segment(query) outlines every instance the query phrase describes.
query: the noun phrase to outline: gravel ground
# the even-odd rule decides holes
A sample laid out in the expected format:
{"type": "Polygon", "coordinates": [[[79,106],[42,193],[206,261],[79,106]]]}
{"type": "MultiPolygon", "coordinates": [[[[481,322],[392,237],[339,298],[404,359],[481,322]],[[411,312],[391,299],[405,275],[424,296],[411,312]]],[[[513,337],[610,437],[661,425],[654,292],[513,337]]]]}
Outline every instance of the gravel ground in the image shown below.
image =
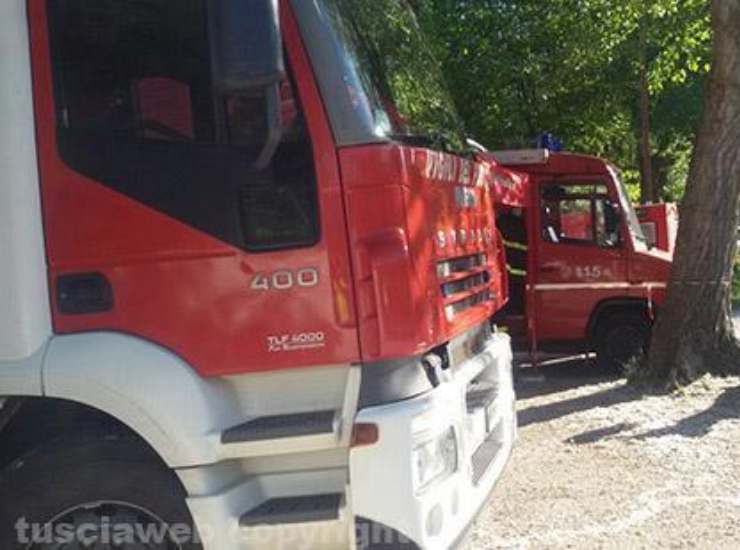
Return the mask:
{"type": "Polygon", "coordinates": [[[510,465],[468,540],[467,550],[503,548],[566,548],[571,549],[620,548],[740,548],[740,379],[705,378],[688,388],[682,396],[642,396],[622,381],[601,375],[584,362],[573,362],[523,374],[518,384],[520,434],[510,465]]]}

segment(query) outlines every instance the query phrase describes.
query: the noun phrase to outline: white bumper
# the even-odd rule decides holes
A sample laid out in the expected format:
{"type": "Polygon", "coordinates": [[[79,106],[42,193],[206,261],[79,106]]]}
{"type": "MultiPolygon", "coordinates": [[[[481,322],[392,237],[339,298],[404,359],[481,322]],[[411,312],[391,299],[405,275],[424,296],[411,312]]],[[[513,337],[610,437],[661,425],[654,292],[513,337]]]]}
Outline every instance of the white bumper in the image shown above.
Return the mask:
{"type": "MultiPolygon", "coordinates": [[[[445,382],[428,394],[402,402],[361,410],[357,418],[357,423],[373,423],[379,426],[379,441],[372,446],[353,448],[350,455],[351,500],[355,517],[388,527],[407,537],[423,549],[451,548],[459,542],[487,500],[509,457],[516,432],[515,401],[512,378],[512,355],[508,335],[496,334],[482,352],[456,368],[451,380],[445,382]],[[446,432],[451,426],[457,435],[458,468],[455,474],[421,492],[414,488],[412,458],[415,446],[425,438],[446,432]],[[497,388],[495,402],[469,413],[466,398],[470,382],[482,378],[494,383],[497,388]]],[[[381,530],[366,532],[359,528],[357,544],[360,549],[382,541],[374,538],[391,536],[381,530]]]]}

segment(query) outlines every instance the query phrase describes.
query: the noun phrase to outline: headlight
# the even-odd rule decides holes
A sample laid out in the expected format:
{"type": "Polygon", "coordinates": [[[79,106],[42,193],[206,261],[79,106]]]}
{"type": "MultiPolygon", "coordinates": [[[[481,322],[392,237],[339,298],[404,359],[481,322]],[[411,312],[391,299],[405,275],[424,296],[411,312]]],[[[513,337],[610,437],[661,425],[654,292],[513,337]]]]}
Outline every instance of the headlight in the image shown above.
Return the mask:
{"type": "Polygon", "coordinates": [[[458,468],[458,458],[457,441],[454,428],[449,428],[447,431],[433,439],[427,441],[416,446],[412,454],[413,466],[414,488],[417,493],[421,492],[436,482],[440,482],[456,472],[458,468]]]}

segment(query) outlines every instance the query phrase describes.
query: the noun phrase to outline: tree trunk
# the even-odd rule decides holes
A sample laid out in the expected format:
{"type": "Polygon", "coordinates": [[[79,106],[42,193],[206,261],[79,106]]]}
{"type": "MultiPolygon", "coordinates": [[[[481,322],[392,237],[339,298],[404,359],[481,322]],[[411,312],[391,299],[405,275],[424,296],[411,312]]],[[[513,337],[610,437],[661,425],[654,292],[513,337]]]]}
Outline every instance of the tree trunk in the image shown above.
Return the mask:
{"type": "Polygon", "coordinates": [[[641,203],[653,202],[656,200],[653,183],[651,145],[651,127],[650,116],[651,100],[649,87],[647,53],[647,16],[643,16],[641,23],[640,31],[639,56],[639,88],[640,150],[641,190],[641,203]]]}
{"type": "Polygon", "coordinates": [[[663,201],[665,188],[668,182],[669,172],[672,166],[672,159],[659,153],[652,156],[653,200],[654,202],[659,203],[663,201]]]}
{"type": "Polygon", "coordinates": [[[733,328],[730,295],[733,257],[736,251],[736,231],[739,219],[740,179],[740,2],[736,0],[713,0],[712,7],[714,38],[713,67],[706,94],[704,121],[698,137],[692,161],[686,195],[681,210],[681,220],[673,269],[665,303],[658,318],[646,367],[637,377],[656,382],[665,382],[672,386],[689,383],[706,372],[724,374],[740,372],[740,352],[733,328]]]}

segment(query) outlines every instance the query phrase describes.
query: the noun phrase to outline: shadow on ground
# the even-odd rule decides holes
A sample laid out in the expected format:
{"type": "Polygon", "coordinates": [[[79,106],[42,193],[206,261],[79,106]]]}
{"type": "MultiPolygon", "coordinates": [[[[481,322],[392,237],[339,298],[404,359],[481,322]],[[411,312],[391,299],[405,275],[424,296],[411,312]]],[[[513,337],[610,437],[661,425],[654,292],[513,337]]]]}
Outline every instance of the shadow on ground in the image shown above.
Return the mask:
{"type": "MultiPolygon", "coordinates": [[[[726,389],[710,407],[705,410],[680,420],[672,425],[625,437],[626,439],[630,439],[643,441],[656,438],[676,435],[687,438],[700,438],[710,433],[715,425],[726,420],[735,420],[740,418],[740,386],[726,389]]],[[[622,433],[634,430],[638,424],[628,423],[620,423],[612,426],[599,428],[579,434],[568,439],[568,443],[579,445],[596,443],[603,440],[614,438],[622,433]]],[[[631,392],[634,398],[639,398],[640,394],[628,387],[620,388],[624,396],[630,395],[626,392],[631,392]]],[[[612,402],[624,402],[630,399],[621,399],[611,399],[612,402]]],[[[607,401],[611,400],[607,396],[607,401]]]]}
{"type": "Polygon", "coordinates": [[[633,423],[620,423],[609,427],[594,429],[572,437],[566,440],[567,443],[579,445],[590,444],[614,437],[626,431],[634,429],[637,425],[633,423]]]}
{"type": "Polygon", "coordinates": [[[571,360],[564,360],[560,362],[536,368],[528,367],[518,369],[516,383],[517,397],[524,400],[532,398],[561,392],[576,388],[619,380],[620,377],[612,372],[607,372],[600,368],[591,360],[579,358],[571,360]]]}
{"type": "Polygon", "coordinates": [[[740,386],[726,389],[708,409],[681,420],[674,425],[640,434],[634,436],[634,438],[642,440],[673,435],[678,435],[689,438],[700,438],[711,432],[713,427],[721,421],[740,418],[740,386]]]}
{"type": "MultiPolygon", "coordinates": [[[[518,368],[516,387],[519,403],[524,406],[519,412],[519,426],[524,427],[534,424],[547,422],[592,409],[608,407],[642,398],[645,394],[643,390],[622,384],[613,384],[606,389],[540,405],[526,407],[527,401],[539,397],[553,396],[570,390],[614,382],[620,378],[616,375],[598,368],[593,361],[579,357],[559,361],[555,364],[534,368],[518,368]]],[[[628,437],[643,440],[671,435],[699,438],[710,432],[714,425],[724,420],[740,418],[740,386],[727,389],[708,409],[679,421],[673,425],[628,437]]],[[[623,432],[633,431],[638,425],[627,423],[619,423],[611,426],[597,428],[572,437],[568,441],[575,444],[587,444],[618,436],[623,432]]],[[[735,320],[740,334],[740,308],[735,310],[735,320]]]]}
{"type": "MultiPolygon", "coordinates": [[[[517,398],[524,403],[529,399],[540,396],[551,395],[582,387],[618,381],[619,377],[612,373],[604,372],[593,365],[590,361],[581,359],[533,369],[521,369],[517,381],[517,398]]],[[[519,426],[524,427],[532,424],[547,422],[583,411],[599,407],[607,407],[639,398],[640,392],[621,384],[615,387],[589,394],[541,405],[524,408],[519,411],[519,426]]]]}

